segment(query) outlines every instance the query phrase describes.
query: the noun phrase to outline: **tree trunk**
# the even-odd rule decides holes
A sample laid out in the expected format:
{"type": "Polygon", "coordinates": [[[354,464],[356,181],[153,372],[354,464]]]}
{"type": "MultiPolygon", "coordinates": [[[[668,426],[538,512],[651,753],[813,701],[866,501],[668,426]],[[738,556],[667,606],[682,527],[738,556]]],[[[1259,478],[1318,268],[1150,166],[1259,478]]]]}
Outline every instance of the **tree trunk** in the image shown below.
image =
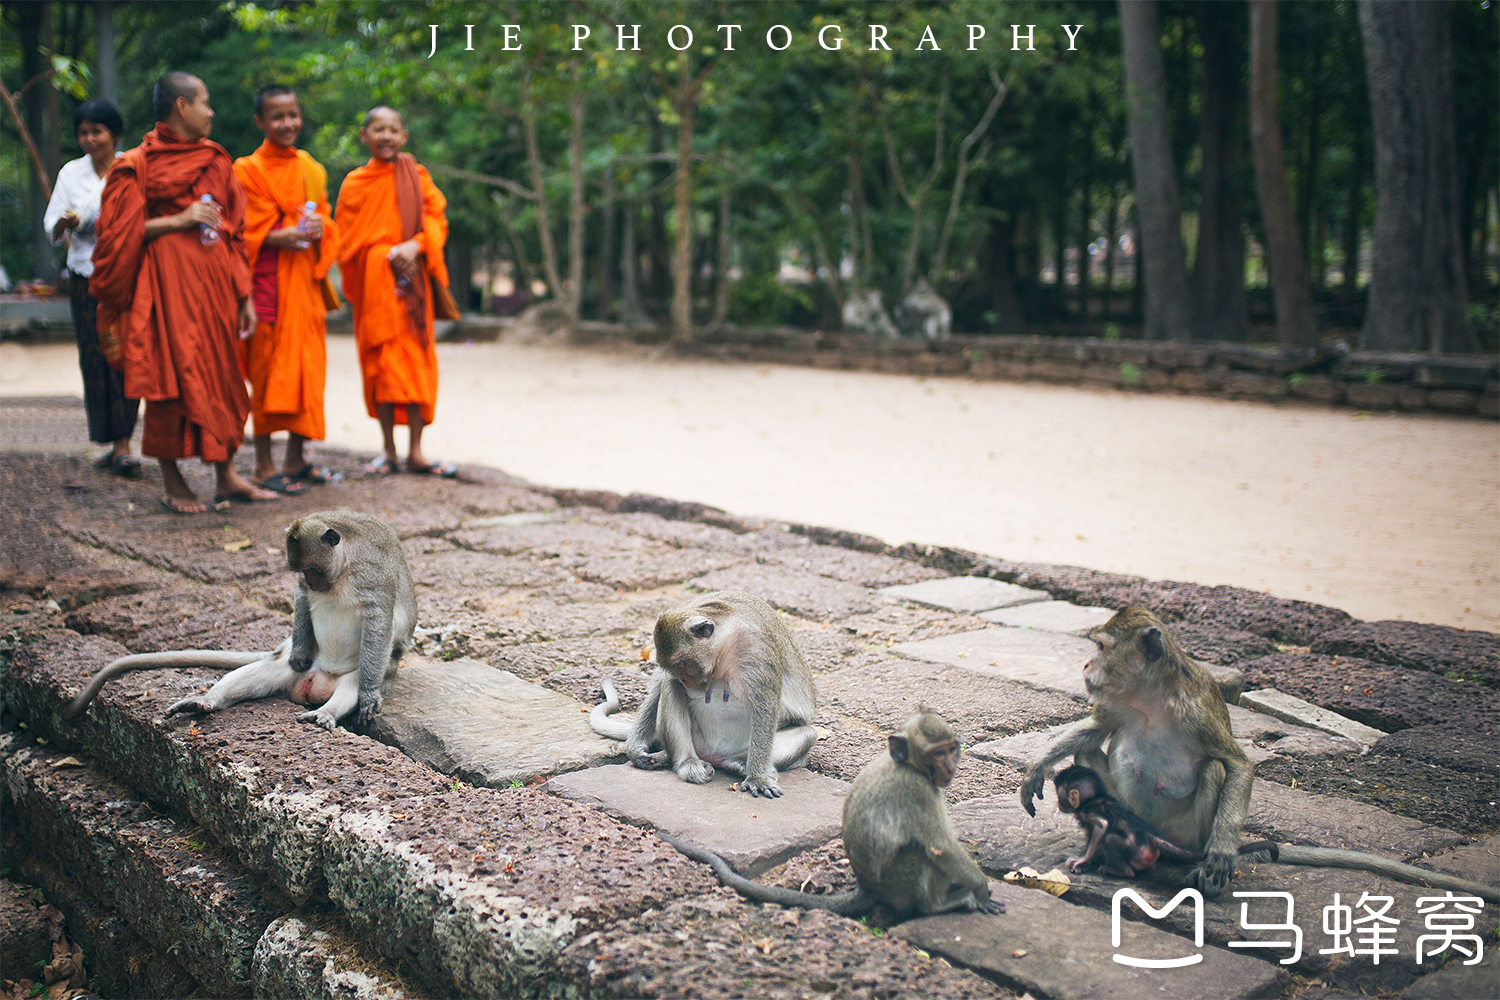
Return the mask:
{"type": "Polygon", "coordinates": [[[113,14],[114,0],[94,0],[94,15],[96,58],[95,74],[97,96],[119,106],[119,87],[116,60],[116,46],[113,14]]]}
{"type": "Polygon", "coordinates": [[[574,325],[580,319],[583,290],[584,258],[583,248],[585,223],[583,158],[584,97],[575,80],[575,89],[569,93],[567,102],[570,116],[569,165],[570,184],[568,226],[568,276],[566,285],[565,306],[574,325]]]}
{"type": "Polygon", "coordinates": [[[1248,307],[1244,276],[1245,243],[1241,192],[1235,176],[1243,154],[1242,79],[1244,51],[1238,43],[1241,9],[1225,4],[1202,3],[1198,11],[1204,81],[1200,126],[1201,170],[1201,199],[1198,247],[1192,276],[1199,338],[1213,340],[1244,341],[1248,336],[1248,307]]]}
{"type": "Polygon", "coordinates": [[[1317,213],[1317,185],[1321,155],[1322,81],[1323,47],[1328,41],[1320,34],[1312,39],[1312,61],[1308,79],[1309,95],[1307,161],[1303,171],[1297,199],[1298,232],[1307,255],[1304,266],[1318,276],[1318,286],[1321,287],[1321,244],[1315,220],[1317,213]]]}
{"type": "MultiPolygon", "coordinates": [[[[43,222],[48,198],[44,185],[55,177],[55,172],[49,172],[45,152],[38,147],[37,152],[46,181],[36,176],[30,177],[28,189],[30,206],[30,233],[34,276],[49,278],[57,274],[55,252],[44,230],[43,222]]],[[[18,35],[22,52],[21,81],[30,81],[47,68],[40,52],[47,4],[17,4],[18,35]]],[[[45,146],[46,138],[42,133],[44,114],[42,88],[51,89],[45,80],[32,86],[22,98],[22,109],[27,131],[45,146]]],[[[23,276],[13,275],[12,280],[23,276]]]]}
{"type": "Polygon", "coordinates": [[[984,244],[985,266],[982,273],[987,275],[991,293],[991,307],[997,316],[995,332],[1001,334],[1020,334],[1025,332],[1025,321],[1020,301],[1016,291],[1015,246],[1015,226],[1010,214],[998,214],[992,221],[984,244]]]}
{"type": "Polygon", "coordinates": [[[1091,191],[1093,180],[1095,152],[1092,132],[1094,120],[1092,115],[1086,118],[1084,128],[1080,131],[1083,137],[1084,157],[1077,250],[1079,257],[1079,287],[1078,304],[1080,321],[1088,322],[1088,312],[1090,265],[1091,260],[1088,250],[1091,244],[1091,191]]]}
{"type": "Polygon", "coordinates": [[[1192,311],[1187,284],[1184,249],[1180,231],[1180,202],[1168,128],[1167,103],[1156,0],[1121,0],[1119,8],[1130,109],[1130,133],[1140,235],[1137,254],[1145,284],[1145,340],[1186,340],[1192,334],[1192,311]]]}
{"type": "Polygon", "coordinates": [[[624,203],[624,224],[622,238],[622,301],[621,320],[628,323],[646,322],[648,318],[641,301],[639,273],[640,251],[637,235],[638,202],[628,198],[624,203]]]}
{"type": "Polygon", "coordinates": [[[1102,319],[1106,323],[1111,320],[1112,308],[1112,300],[1114,288],[1118,218],[1120,200],[1118,183],[1112,182],[1107,227],[1107,242],[1104,267],[1104,285],[1101,305],[1102,319]]]}
{"type": "Polygon", "coordinates": [[[536,108],[531,98],[529,72],[522,80],[521,118],[526,155],[537,220],[537,228],[543,256],[543,268],[550,296],[558,297],[565,291],[560,275],[547,203],[544,174],[536,132],[536,108]]]}
{"type": "Polygon", "coordinates": [[[465,239],[450,239],[446,245],[444,254],[450,275],[450,289],[461,312],[469,312],[472,308],[472,287],[473,265],[471,244],[465,239]]]}
{"type": "Polygon", "coordinates": [[[1445,0],[1361,0],[1359,9],[1371,103],[1375,150],[1377,205],[1369,301],[1360,346],[1366,350],[1469,352],[1479,347],[1467,317],[1467,286],[1459,243],[1458,195],[1450,6],[1445,0]]]}
{"type": "Polygon", "coordinates": [[[1276,66],[1278,12],[1274,0],[1251,0],[1251,133],[1256,179],[1266,235],[1266,253],[1276,311],[1278,342],[1285,345],[1304,345],[1317,343],[1316,316],[1306,278],[1306,260],[1298,233],[1286,172],[1280,128],[1277,117],[1276,66]]]}
{"type": "MultiPolygon", "coordinates": [[[[666,221],[667,209],[662,196],[663,183],[670,175],[671,167],[665,162],[654,159],[652,169],[654,180],[648,195],[649,215],[646,234],[647,248],[646,295],[656,307],[667,300],[670,270],[666,221]]],[[[661,123],[653,110],[649,115],[650,125],[648,150],[652,153],[665,152],[665,139],[661,123]]]]}
{"type": "Polygon", "coordinates": [[[614,317],[615,278],[617,265],[616,254],[616,201],[615,172],[613,164],[608,164],[604,170],[603,190],[601,247],[599,261],[599,294],[597,312],[599,319],[608,322],[614,317]]]}
{"type": "Polygon", "coordinates": [[[692,144],[695,110],[699,92],[693,81],[690,60],[684,57],[680,62],[676,107],[679,118],[675,197],[675,214],[676,228],[673,258],[672,339],[674,343],[684,344],[693,341],[692,310],[692,263],[691,254],[693,242],[692,169],[692,144]]]}
{"type": "Polygon", "coordinates": [[[720,189],[716,251],[714,265],[715,284],[712,323],[714,329],[720,329],[726,324],[729,305],[729,277],[731,250],[731,211],[730,190],[726,179],[720,189]]]}

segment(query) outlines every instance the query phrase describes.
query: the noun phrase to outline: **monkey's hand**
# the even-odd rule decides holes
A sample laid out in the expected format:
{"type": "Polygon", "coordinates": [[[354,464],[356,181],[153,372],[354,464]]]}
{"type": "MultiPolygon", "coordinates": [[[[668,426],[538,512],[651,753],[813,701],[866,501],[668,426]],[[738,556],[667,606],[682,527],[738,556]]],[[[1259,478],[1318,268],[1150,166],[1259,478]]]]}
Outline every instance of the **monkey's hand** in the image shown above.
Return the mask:
{"type": "Polygon", "coordinates": [[[1033,800],[1044,798],[1044,787],[1046,778],[1045,769],[1029,769],[1019,789],[1020,801],[1027,814],[1031,816],[1036,816],[1033,800]]]}
{"type": "Polygon", "coordinates": [[[696,759],[691,762],[687,762],[678,767],[677,772],[681,779],[690,783],[703,784],[712,780],[714,773],[714,766],[700,759],[696,759]]]}
{"type": "Polygon", "coordinates": [[[627,742],[625,750],[628,758],[635,767],[649,770],[665,768],[670,764],[669,756],[666,751],[660,751],[653,753],[644,745],[637,745],[627,742]]]}
{"type": "Polygon", "coordinates": [[[749,793],[753,796],[763,796],[769,798],[781,797],[783,793],[776,780],[776,772],[772,771],[766,775],[752,776],[747,775],[738,782],[739,789],[749,793]]]}
{"type": "Polygon", "coordinates": [[[989,914],[1001,914],[1005,913],[1005,904],[999,900],[991,899],[987,899],[980,904],[977,911],[989,914]]]}
{"type": "Polygon", "coordinates": [[[1189,881],[1199,889],[1206,898],[1214,898],[1221,895],[1233,876],[1237,855],[1233,852],[1211,851],[1206,860],[1190,873],[1189,881]]]}
{"type": "Polygon", "coordinates": [[[291,669],[298,673],[304,673],[312,668],[315,658],[313,649],[300,649],[294,644],[289,657],[288,664],[291,669]]]}
{"type": "Polygon", "coordinates": [[[166,713],[167,716],[188,712],[203,714],[212,713],[215,709],[206,697],[190,697],[178,701],[169,707],[166,713]]]}
{"type": "Polygon", "coordinates": [[[1084,868],[1088,863],[1087,859],[1080,857],[1075,857],[1067,859],[1067,866],[1070,871],[1076,872],[1084,868]]]}
{"type": "Polygon", "coordinates": [[[377,691],[374,695],[360,695],[357,713],[357,721],[360,727],[366,727],[372,723],[376,715],[380,714],[382,706],[382,695],[377,691]]]}
{"type": "Polygon", "coordinates": [[[326,707],[305,712],[298,715],[298,721],[312,723],[330,730],[337,727],[337,719],[332,712],[327,711],[326,707]]]}

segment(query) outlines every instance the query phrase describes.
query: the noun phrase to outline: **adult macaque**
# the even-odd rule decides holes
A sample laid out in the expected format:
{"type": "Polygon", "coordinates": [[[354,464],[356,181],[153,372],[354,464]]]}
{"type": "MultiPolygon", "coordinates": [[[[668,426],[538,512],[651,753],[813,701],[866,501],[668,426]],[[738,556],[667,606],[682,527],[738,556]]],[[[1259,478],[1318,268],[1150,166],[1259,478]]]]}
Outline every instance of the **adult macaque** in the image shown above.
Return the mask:
{"type": "MultiPolygon", "coordinates": [[[[1093,705],[1091,717],[1065,729],[1045,752],[1030,763],[1020,788],[1020,801],[1028,814],[1035,815],[1033,800],[1041,797],[1049,769],[1066,756],[1099,774],[1108,792],[1172,844],[1205,856],[1188,878],[1207,897],[1220,895],[1232,877],[1251,793],[1254,767],[1232,736],[1227,708],[1213,678],[1186,655],[1156,617],[1143,607],[1126,607],[1088,635],[1100,650],[1084,667],[1085,686],[1093,705]]],[[[1279,844],[1280,863],[1362,869],[1399,880],[1472,893],[1500,903],[1500,890],[1360,852],[1279,844]]]]}
{"type": "Polygon", "coordinates": [[[851,893],[820,896],[754,882],[733,871],[717,854],[664,836],[678,851],[712,866],[722,881],[752,900],[813,909],[823,909],[851,917],[869,912],[878,902],[890,906],[899,919],[955,911],[1004,912],[1003,904],[990,899],[988,879],[953,834],[941,791],[956,775],[960,753],[959,742],[947,723],[935,714],[921,710],[909,718],[899,733],[889,737],[889,749],[867,765],[853,781],[843,807],[842,832],[845,850],[860,888],[851,893]]]}
{"type": "Polygon", "coordinates": [[[811,723],[816,711],[812,673],[785,624],[764,600],[743,591],[725,591],[706,595],[659,617],[653,630],[657,667],[647,695],[633,722],[610,718],[621,706],[612,684],[604,682],[605,701],[591,710],[590,723],[599,734],[626,742],[626,754],[637,767],[656,768],[669,764],[685,782],[708,783],[717,767],[741,777],[739,787],[755,796],[780,797],[777,772],[801,766],[820,733],[811,723]]]}
{"type": "Polygon", "coordinates": [[[193,650],[138,654],[119,658],[98,672],[64,714],[70,719],[83,711],[108,680],[121,673],[139,669],[193,667],[236,667],[202,695],[182,699],[168,708],[169,715],[181,712],[214,712],[240,702],[282,694],[297,704],[320,706],[298,717],[330,729],[357,707],[359,724],[367,725],[380,710],[382,684],[394,675],[401,656],[411,647],[416,619],[415,589],[398,539],[388,526],[368,515],[350,511],[329,511],[302,517],[286,530],[287,567],[300,574],[291,636],[271,652],[193,650]]]}
{"type": "MultiPolygon", "coordinates": [[[[1076,819],[1088,838],[1086,850],[1082,856],[1068,859],[1069,869],[1074,872],[1095,866],[1103,873],[1128,878],[1152,869],[1160,859],[1182,863],[1200,863],[1206,859],[1202,852],[1189,851],[1170,841],[1108,793],[1102,778],[1090,768],[1074,765],[1058,773],[1054,780],[1058,809],[1076,819]]],[[[1259,841],[1239,847],[1239,855],[1267,852],[1273,861],[1278,857],[1278,845],[1269,841],[1259,841]]]]}

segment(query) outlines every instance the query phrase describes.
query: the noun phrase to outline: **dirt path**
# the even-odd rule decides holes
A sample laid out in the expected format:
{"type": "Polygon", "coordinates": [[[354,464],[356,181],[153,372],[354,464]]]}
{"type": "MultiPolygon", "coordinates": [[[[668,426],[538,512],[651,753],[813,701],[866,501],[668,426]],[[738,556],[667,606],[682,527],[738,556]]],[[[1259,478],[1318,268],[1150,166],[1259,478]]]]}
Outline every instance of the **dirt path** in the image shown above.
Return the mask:
{"type": "MultiPolygon", "coordinates": [[[[954,545],[1012,559],[1045,561],[1211,584],[1227,583],[1337,606],[1362,619],[1400,618],[1500,631],[1500,428],[1484,421],[1118,393],[1114,391],[685,361],[627,352],[484,344],[441,346],[442,392],[427,451],[450,461],[492,464],[540,483],[647,492],[758,514],[861,531],[886,539],[954,545]]],[[[82,393],[72,345],[0,346],[0,396],[82,393]]],[[[378,448],[378,427],[365,417],[352,338],[331,337],[327,407],[329,442],[361,449],[378,448]]]]}

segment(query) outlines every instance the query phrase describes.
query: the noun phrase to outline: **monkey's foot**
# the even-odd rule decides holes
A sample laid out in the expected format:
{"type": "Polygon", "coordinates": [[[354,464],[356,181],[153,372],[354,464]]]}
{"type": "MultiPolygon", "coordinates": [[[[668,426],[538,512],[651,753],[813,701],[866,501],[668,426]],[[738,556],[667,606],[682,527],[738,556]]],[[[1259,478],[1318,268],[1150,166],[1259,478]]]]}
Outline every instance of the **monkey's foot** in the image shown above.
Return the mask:
{"type": "Polygon", "coordinates": [[[746,777],[740,780],[739,785],[740,790],[758,796],[763,796],[769,798],[781,797],[783,793],[776,781],[774,774],[769,776],[753,777],[746,777]]]}
{"type": "Polygon", "coordinates": [[[337,718],[330,712],[320,709],[301,713],[298,717],[298,721],[312,723],[330,730],[337,727],[337,718]]]}
{"type": "Polygon", "coordinates": [[[1033,799],[1043,799],[1043,788],[1046,778],[1045,772],[1033,773],[1028,772],[1019,790],[1021,804],[1029,816],[1036,816],[1033,799]]]}
{"type": "Polygon", "coordinates": [[[1086,860],[1081,857],[1074,857],[1067,860],[1067,866],[1070,871],[1077,872],[1087,864],[1086,860]]]}
{"type": "Polygon", "coordinates": [[[357,722],[361,728],[369,726],[376,716],[380,714],[382,705],[381,700],[378,696],[372,699],[361,698],[357,713],[357,722]]]}
{"type": "Polygon", "coordinates": [[[631,763],[638,768],[650,770],[666,768],[670,764],[669,755],[664,751],[650,752],[642,750],[632,750],[627,744],[626,753],[631,763]]]}
{"type": "Polygon", "coordinates": [[[706,762],[697,760],[678,768],[677,772],[680,778],[691,783],[702,784],[712,780],[714,773],[714,767],[706,762]]]}
{"type": "Polygon", "coordinates": [[[1235,854],[1220,852],[1211,852],[1206,860],[1190,873],[1189,880],[1207,899],[1219,896],[1227,886],[1233,875],[1236,858],[1235,854]]]}
{"type": "Polygon", "coordinates": [[[990,914],[1001,914],[1005,913],[1005,904],[1001,901],[993,899],[988,899],[979,908],[979,912],[990,914]]]}
{"type": "Polygon", "coordinates": [[[166,713],[167,716],[187,712],[202,714],[212,713],[215,709],[211,702],[205,697],[193,697],[180,700],[169,707],[166,713]]]}

